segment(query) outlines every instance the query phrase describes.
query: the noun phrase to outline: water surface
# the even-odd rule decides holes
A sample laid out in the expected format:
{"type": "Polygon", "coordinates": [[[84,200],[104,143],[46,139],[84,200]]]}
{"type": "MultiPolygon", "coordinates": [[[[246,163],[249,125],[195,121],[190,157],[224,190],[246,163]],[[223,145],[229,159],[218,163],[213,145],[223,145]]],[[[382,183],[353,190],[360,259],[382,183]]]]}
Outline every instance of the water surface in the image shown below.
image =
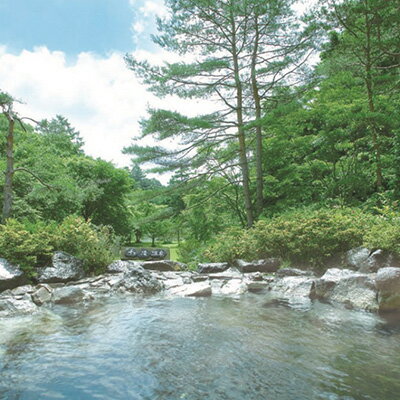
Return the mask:
{"type": "Polygon", "coordinates": [[[31,400],[40,399],[175,400],[179,399],[202,400],[207,399],[224,400],[353,399],[398,400],[400,395],[400,323],[398,318],[386,320],[372,314],[341,309],[318,303],[297,307],[259,295],[248,294],[240,298],[170,299],[159,297],[141,299],[117,297],[84,306],[64,307],[59,306],[50,311],[24,318],[0,321],[0,400],[31,400]]]}

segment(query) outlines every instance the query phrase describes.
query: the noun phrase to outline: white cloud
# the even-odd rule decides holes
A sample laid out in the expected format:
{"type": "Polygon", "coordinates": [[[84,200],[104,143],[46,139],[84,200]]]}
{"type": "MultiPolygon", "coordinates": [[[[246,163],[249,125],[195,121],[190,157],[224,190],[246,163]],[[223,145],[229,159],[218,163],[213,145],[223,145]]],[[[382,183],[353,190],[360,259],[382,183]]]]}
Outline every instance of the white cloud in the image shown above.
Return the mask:
{"type": "MultiPolygon", "coordinates": [[[[210,111],[212,106],[206,102],[195,102],[174,98],[158,99],[148,91],[125,65],[122,55],[116,52],[103,59],[91,53],[81,53],[73,63],[69,63],[64,53],[57,51],[50,51],[45,47],[39,47],[31,51],[25,50],[16,55],[7,52],[6,48],[0,47],[0,88],[25,103],[18,106],[19,114],[36,119],[53,118],[57,113],[65,116],[84,138],[86,154],[112,161],[120,166],[130,165],[130,157],[121,153],[122,147],[130,145],[132,138],[140,133],[138,121],[146,115],[147,106],[170,108],[190,115],[210,111]]],[[[147,58],[152,62],[161,63],[163,59],[173,60],[173,56],[164,52],[152,53],[141,50],[136,55],[141,58],[147,58]]]]}
{"type": "Polygon", "coordinates": [[[132,27],[133,31],[138,34],[143,33],[145,29],[144,23],[142,21],[138,21],[134,23],[132,27]]]}
{"type": "Polygon", "coordinates": [[[146,0],[143,6],[139,8],[139,11],[146,17],[147,17],[155,15],[161,17],[165,17],[168,13],[167,9],[163,1],[161,0],[146,0]]]}
{"type": "Polygon", "coordinates": [[[73,64],[68,64],[64,53],[56,51],[52,52],[43,46],[30,51],[23,50],[18,56],[7,53],[3,50],[0,54],[0,87],[25,103],[19,106],[19,113],[38,119],[51,118],[58,113],[68,118],[74,127],[80,131],[85,141],[85,149],[88,154],[110,160],[119,165],[128,165],[129,157],[121,155],[121,148],[130,144],[130,139],[139,132],[138,120],[145,114],[146,104],[152,97],[125,66],[122,55],[114,53],[107,58],[99,58],[89,53],[81,53],[73,64]]]}

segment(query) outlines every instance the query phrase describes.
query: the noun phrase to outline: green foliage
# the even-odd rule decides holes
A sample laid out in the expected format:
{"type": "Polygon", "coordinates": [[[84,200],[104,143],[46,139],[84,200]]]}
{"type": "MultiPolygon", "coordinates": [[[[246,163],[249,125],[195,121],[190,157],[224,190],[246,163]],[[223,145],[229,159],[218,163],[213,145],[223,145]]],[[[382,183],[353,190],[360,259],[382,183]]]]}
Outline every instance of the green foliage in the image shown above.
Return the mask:
{"type": "Polygon", "coordinates": [[[120,244],[112,229],[108,226],[97,226],[87,221],[80,217],[73,216],[69,216],[58,226],[53,238],[53,248],[56,250],[63,250],[83,260],[86,271],[89,272],[99,273],[104,272],[105,267],[118,257],[119,253],[120,244]]]}
{"type": "Polygon", "coordinates": [[[230,230],[215,239],[214,244],[205,252],[205,256],[213,261],[231,261],[236,258],[257,259],[275,256],[287,261],[315,265],[320,265],[324,260],[333,255],[361,245],[366,231],[375,218],[356,209],[312,210],[303,209],[289,212],[267,220],[262,220],[255,224],[254,228],[247,231],[230,230]]]}
{"type": "Polygon", "coordinates": [[[12,263],[17,264],[31,277],[35,277],[35,269],[44,266],[49,263],[53,252],[57,250],[65,251],[83,260],[85,269],[89,273],[101,273],[105,267],[118,257],[119,243],[111,228],[106,226],[98,227],[80,217],[69,216],[59,225],[54,223],[46,224],[41,222],[37,223],[27,222],[23,223],[10,218],[5,225],[0,225],[0,255],[12,263]]]}
{"type": "Polygon", "coordinates": [[[26,225],[14,219],[9,219],[6,224],[0,225],[0,252],[1,256],[14,264],[20,265],[21,269],[31,276],[35,276],[35,267],[39,266],[50,259],[53,248],[51,244],[52,238],[51,230],[42,224],[38,224],[34,227],[30,224],[26,225]]]}
{"type": "Polygon", "coordinates": [[[194,239],[190,239],[181,243],[178,248],[178,257],[179,261],[188,264],[190,270],[194,268],[192,267],[198,263],[206,260],[203,255],[205,249],[205,245],[194,239]]]}

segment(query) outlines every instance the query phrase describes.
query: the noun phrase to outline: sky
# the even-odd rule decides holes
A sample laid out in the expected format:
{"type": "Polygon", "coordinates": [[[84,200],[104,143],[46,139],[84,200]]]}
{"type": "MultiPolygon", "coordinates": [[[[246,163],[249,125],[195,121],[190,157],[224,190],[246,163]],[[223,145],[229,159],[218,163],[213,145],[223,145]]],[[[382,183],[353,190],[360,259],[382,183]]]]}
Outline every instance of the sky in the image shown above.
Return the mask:
{"type": "Polygon", "coordinates": [[[127,52],[158,61],[167,56],[150,41],[150,34],[155,32],[155,17],[166,13],[162,0],[0,0],[0,88],[23,102],[17,110],[21,115],[40,120],[45,118],[50,119],[59,114],[67,118],[83,137],[87,154],[114,162],[118,167],[130,165],[130,157],[121,153],[122,147],[130,145],[131,139],[139,134],[139,120],[145,116],[148,105],[160,105],[160,100],[154,98],[125,65],[123,57],[127,52]]]}
{"type": "Polygon", "coordinates": [[[194,104],[180,99],[155,99],[124,64],[123,56],[127,53],[155,62],[171,59],[171,54],[166,54],[151,42],[150,35],[156,32],[155,21],[156,16],[166,16],[166,11],[163,0],[0,0],[0,90],[7,92],[22,102],[17,109],[20,114],[37,120],[53,118],[58,114],[67,118],[75,129],[79,131],[85,142],[85,152],[94,157],[100,157],[121,167],[130,165],[130,156],[122,154],[121,149],[132,144],[132,139],[140,134],[139,120],[145,117],[147,106],[175,109],[190,115],[199,110],[206,112],[213,106],[198,102],[194,104]]]}

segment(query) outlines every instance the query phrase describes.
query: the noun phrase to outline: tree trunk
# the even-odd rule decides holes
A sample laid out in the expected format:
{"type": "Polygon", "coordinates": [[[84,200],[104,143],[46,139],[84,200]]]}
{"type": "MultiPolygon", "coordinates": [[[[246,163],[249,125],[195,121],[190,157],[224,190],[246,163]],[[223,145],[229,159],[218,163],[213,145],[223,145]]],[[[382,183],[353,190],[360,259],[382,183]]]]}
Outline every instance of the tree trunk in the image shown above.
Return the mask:
{"type": "Polygon", "coordinates": [[[141,242],[141,238],[142,234],[140,230],[141,229],[135,229],[134,233],[135,235],[135,243],[139,243],[141,242]]]}
{"type": "Polygon", "coordinates": [[[243,92],[242,83],[240,79],[239,70],[238,54],[237,49],[236,26],[233,14],[231,10],[231,24],[232,32],[231,47],[234,71],[234,77],[236,89],[236,112],[238,132],[239,152],[239,162],[242,175],[242,182],[246,213],[247,227],[251,227],[254,223],[253,208],[251,198],[249,179],[249,170],[247,156],[245,136],[243,121],[243,92]]]}
{"type": "MultiPolygon", "coordinates": [[[[371,114],[375,113],[375,107],[374,100],[372,71],[371,50],[371,27],[372,21],[369,17],[368,10],[366,9],[365,15],[366,33],[366,45],[365,52],[366,56],[365,71],[365,80],[367,92],[369,110],[371,114]]],[[[376,187],[379,193],[383,186],[383,181],[381,157],[380,142],[379,133],[378,128],[375,121],[375,117],[376,116],[372,115],[370,120],[372,137],[372,142],[374,153],[376,165],[376,187]]]]}
{"type": "Polygon", "coordinates": [[[4,194],[2,216],[2,223],[5,223],[7,219],[11,216],[13,200],[13,185],[14,163],[13,145],[14,143],[14,126],[15,122],[13,117],[9,114],[6,114],[9,124],[6,145],[6,169],[5,173],[4,194]]]}
{"type": "Polygon", "coordinates": [[[259,40],[259,32],[258,17],[256,14],[254,24],[255,30],[254,47],[252,55],[251,70],[252,91],[255,109],[256,133],[256,145],[255,149],[256,163],[256,215],[257,217],[262,213],[264,205],[263,185],[262,146],[262,128],[260,124],[262,108],[261,107],[261,102],[256,74],[256,64],[258,52],[259,40]]]}

